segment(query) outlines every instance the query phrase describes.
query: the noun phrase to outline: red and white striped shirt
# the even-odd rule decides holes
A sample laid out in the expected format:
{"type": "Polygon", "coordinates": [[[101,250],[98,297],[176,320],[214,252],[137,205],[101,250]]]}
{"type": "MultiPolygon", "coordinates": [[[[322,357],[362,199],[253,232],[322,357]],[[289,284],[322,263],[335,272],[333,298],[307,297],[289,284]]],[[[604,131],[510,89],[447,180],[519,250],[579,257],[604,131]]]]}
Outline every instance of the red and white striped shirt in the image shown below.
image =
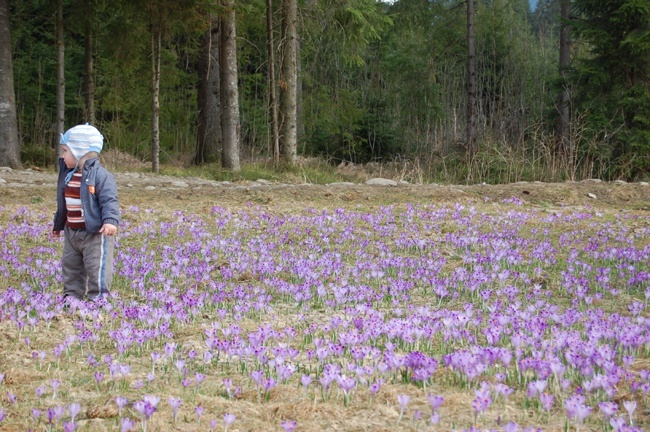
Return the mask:
{"type": "Polygon", "coordinates": [[[67,213],[66,226],[73,229],[85,229],[85,224],[80,196],[81,179],[82,173],[76,170],[66,186],[65,191],[65,197],[67,213]]]}

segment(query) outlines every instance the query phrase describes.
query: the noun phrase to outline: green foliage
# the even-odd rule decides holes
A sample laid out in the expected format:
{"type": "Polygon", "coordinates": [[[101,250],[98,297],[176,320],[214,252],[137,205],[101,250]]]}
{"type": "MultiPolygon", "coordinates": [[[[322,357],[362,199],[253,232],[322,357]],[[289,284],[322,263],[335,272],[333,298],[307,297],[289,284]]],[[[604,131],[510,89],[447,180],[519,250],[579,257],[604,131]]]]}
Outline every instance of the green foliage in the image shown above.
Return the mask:
{"type": "Polygon", "coordinates": [[[269,163],[251,163],[243,164],[240,172],[234,172],[224,169],[218,164],[208,164],[200,166],[194,166],[186,168],[180,167],[166,166],[161,169],[161,174],[185,177],[196,177],[210,180],[234,182],[264,180],[281,183],[301,183],[324,184],[351,180],[353,179],[337,173],[336,168],[321,159],[311,159],[292,166],[282,166],[276,169],[269,163]]]}
{"type": "Polygon", "coordinates": [[[240,100],[241,140],[244,147],[251,149],[251,154],[267,154],[270,138],[268,111],[268,66],[266,44],[265,2],[256,1],[245,6],[238,15],[237,32],[246,36],[238,40],[238,76],[240,84],[240,100]]]}
{"type": "Polygon", "coordinates": [[[376,88],[379,77],[374,72],[377,60],[376,52],[384,33],[392,24],[392,18],[384,12],[385,6],[369,0],[338,0],[329,4],[314,2],[314,8],[304,14],[312,17],[305,26],[305,39],[310,43],[303,43],[303,115],[306,139],[305,154],[324,156],[336,162],[342,161],[362,162],[385,157],[376,149],[390,147],[386,144],[378,145],[379,136],[369,126],[377,116],[382,117],[383,113],[379,112],[377,102],[384,103],[376,95],[376,88]]]}
{"type": "Polygon", "coordinates": [[[21,160],[24,165],[29,166],[40,166],[38,167],[54,166],[58,157],[57,150],[49,145],[43,145],[29,144],[21,147],[21,160]]]}
{"type": "MultiPolygon", "coordinates": [[[[34,1],[30,2],[11,2],[15,9],[12,13],[13,66],[16,101],[21,139],[25,146],[49,147],[58,144],[58,137],[54,137],[53,125],[55,121],[56,99],[56,65],[54,8],[51,2],[34,1]]],[[[66,118],[71,119],[65,123],[69,126],[75,125],[80,103],[78,94],[81,84],[82,74],[77,71],[83,70],[83,42],[80,46],[72,33],[68,32],[65,35],[67,48],[65,77],[66,81],[66,118]]],[[[64,7],[72,7],[72,1],[64,1],[64,7]]],[[[29,155],[34,152],[25,150],[29,155]]]]}
{"type": "Polygon", "coordinates": [[[577,63],[574,78],[578,84],[577,109],[585,115],[588,132],[581,142],[595,139],[611,150],[611,154],[616,164],[609,173],[610,177],[638,178],[650,174],[650,65],[650,6],[646,0],[620,0],[605,2],[590,0],[576,0],[574,8],[580,18],[571,24],[577,34],[587,43],[588,55],[581,57],[577,63]]]}
{"type": "MultiPolygon", "coordinates": [[[[543,178],[553,179],[600,175],[610,178],[638,179],[650,175],[650,97],[648,87],[650,44],[648,27],[650,8],[646,0],[574,0],[574,72],[571,83],[573,116],[571,128],[577,146],[563,174],[548,171],[554,156],[545,151],[553,145],[557,75],[557,1],[540,0],[536,12],[529,13],[527,0],[493,0],[476,3],[477,106],[480,147],[473,173],[488,182],[543,178]]],[[[470,170],[464,165],[466,38],[465,4],[457,0],[398,0],[390,3],[371,0],[317,0],[299,3],[300,63],[300,152],[337,164],[341,161],[356,162],[420,161],[418,178],[444,178],[460,183],[470,170]]],[[[195,143],[198,42],[212,15],[220,13],[220,7],[209,0],[136,0],[107,2],[98,0],[64,0],[66,51],[66,127],[83,121],[84,39],[87,25],[93,28],[97,119],[108,149],[114,148],[146,161],[151,157],[152,104],[151,99],[151,28],[160,25],[164,35],[160,89],[161,160],[181,171],[193,155],[195,143]]],[[[54,3],[47,0],[12,1],[12,27],[15,82],[23,160],[32,164],[50,164],[53,158],[56,93],[56,65],[54,39],[54,3]]],[[[242,157],[254,161],[268,156],[269,133],[265,0],[237,1],[238,56],[242,157]]],[[[272,169],[264,164],[240,175],[273,179],[272,169]]],[[[293,176],[298,179],[322,176],[303,166],[299,172],[276,172],[277,176],[293,176]]],[[[276,43],[279,39],[279,2],[274,2],[276,43]]],[[[220,169],[210,173],[210,178],[228,178],[220,169]]]]}

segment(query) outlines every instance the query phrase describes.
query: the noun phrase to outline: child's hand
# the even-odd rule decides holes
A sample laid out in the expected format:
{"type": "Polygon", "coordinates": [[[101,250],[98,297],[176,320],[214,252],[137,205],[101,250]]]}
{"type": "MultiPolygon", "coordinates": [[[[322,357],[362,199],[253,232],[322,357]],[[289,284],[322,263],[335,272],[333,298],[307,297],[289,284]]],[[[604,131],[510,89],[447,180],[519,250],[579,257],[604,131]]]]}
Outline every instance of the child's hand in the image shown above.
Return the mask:
{"type": "Polygon", "coordinates": [[[52,231],[51,234],[53,237],[58,237],[56,238],[60,237],[60,231],[52,231]]]}
{"type": "Polygon", "coordinates": [[[115,225],[106,223],[102,227],[99,231],[99,233],[101,233],[105,236],[111,236],[115,235],[117,231],[117,227],[115,225]]]}

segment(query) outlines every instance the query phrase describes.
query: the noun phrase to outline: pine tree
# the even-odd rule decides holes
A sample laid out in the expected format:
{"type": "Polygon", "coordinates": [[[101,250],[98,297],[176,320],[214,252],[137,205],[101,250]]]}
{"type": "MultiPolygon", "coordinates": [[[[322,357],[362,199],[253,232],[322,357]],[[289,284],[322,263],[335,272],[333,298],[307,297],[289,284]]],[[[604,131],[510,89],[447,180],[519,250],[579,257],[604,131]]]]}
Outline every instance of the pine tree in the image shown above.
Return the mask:
{"type": "Polygon", "coordinates": [[[647,0],[575,0],[573,28],[586,44],[588,52],[577,65],[576,77],[580,91],[577,103],[585,113],[588,135],[601,143],[602,151],[610,151],[615,165],[610,175],[631,178],[650,174],[650,5],[647,0]]]}

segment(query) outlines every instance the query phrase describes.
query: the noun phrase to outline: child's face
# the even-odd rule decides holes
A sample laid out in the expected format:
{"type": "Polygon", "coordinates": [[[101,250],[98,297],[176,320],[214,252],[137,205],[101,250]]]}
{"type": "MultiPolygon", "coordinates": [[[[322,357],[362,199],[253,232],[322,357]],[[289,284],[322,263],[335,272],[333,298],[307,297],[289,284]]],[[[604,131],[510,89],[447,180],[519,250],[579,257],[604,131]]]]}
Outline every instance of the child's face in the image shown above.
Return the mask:
{"type": "Polygon", "coordinates": [[[62,150],[62,157],[64,161],[64,162],[68,168],[72,168],[76,167],[77,163],[77,162],[74,156],[66,144],[61,146],[62,150]]]}

